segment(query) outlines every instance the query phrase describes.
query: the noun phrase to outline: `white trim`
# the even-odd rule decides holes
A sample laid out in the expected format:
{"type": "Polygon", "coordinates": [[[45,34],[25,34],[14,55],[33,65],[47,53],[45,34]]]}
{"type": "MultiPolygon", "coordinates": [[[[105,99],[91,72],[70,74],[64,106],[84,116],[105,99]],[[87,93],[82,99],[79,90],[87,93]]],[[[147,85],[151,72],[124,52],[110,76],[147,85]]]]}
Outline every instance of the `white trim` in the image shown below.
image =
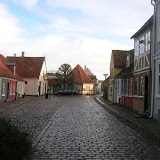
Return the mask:
{"type": "Polygon", "coordinates": [[[0,76],[1,78],[9,80],[18,81],[17,79],[8,78],[6,77],[0,76]]]}
{"type": "Polygon", "coordinates": [[[159,84],[160,73],[159,70],[160,60],[159,58],[156,62],[156,77],[155,78],[156,82],[155,87],[156,85],[155,89],[156,87],[155,91],[155,95],[156,97],[160,97],[159,88],[160,87],[159,84]]]}

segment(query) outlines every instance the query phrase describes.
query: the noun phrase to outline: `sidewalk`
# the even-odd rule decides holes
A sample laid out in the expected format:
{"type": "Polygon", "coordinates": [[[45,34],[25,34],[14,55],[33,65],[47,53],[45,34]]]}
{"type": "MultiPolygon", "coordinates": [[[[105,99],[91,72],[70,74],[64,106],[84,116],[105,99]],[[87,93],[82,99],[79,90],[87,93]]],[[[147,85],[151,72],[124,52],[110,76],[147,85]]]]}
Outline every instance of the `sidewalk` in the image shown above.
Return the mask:
{"type": "Polygon", "coordinates": [[[137,118],[132,115],[136,112],[130,110],[126,108],[120,107],[116,104],[111,104],[109,101],[105,100],[101,95],[100,97],[96,97],[96,99],[104,108],[108,109],[122,117],[132,123],[145,130],[149,132],[155,136],[159,138],[160,138],[160,122],[157,121],[157,120],[146,118],[137,118]]]}

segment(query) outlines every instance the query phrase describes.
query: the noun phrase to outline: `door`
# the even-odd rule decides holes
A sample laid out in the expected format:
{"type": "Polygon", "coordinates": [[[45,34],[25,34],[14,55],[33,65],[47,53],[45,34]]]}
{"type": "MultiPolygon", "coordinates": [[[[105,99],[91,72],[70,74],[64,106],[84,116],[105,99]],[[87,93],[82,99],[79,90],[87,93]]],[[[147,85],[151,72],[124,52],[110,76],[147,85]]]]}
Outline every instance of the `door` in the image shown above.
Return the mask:
{"type": "Polygon", "coordinates": [[[9,83],[7,83],[7,99],[9,99],[9,83]]]}
{"type": "Polygon", "coordinates": [[[149,99],[149,95],[148,97],[149,89],[149,77],[147,76],[145,76],[145,108],[144,108],[146,113],[147,111],[148,113],[149,99]]]}

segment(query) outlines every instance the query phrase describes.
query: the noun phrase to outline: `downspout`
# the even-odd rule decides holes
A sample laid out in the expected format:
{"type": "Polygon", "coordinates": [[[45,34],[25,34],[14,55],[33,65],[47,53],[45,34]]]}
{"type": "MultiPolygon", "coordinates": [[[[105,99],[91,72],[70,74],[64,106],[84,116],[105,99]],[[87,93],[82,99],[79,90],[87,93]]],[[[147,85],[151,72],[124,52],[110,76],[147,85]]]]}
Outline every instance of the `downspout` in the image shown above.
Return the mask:
{"type": "Polygon", "coordinates": [[[154,64],[153,60],[154,62],[153,58],[155,51],[155,35],[156,21],[156,17],[155,13],[156,11],[156,7],[154,3],[153,4],[153,0],[151,0],[151,3],[154,7],[153,23],[153,33],[152,37],[153,41],[152,43],[153,49],[151,51],[151,61],[152,65],[151,63],[152,69],[152,89],[151,104],[151,109],[149,118],[152,118],[153,117],[154,103],[154,87],[155,89],[154,82],[155,71],[154,73],[155,68],[154,64]]]}

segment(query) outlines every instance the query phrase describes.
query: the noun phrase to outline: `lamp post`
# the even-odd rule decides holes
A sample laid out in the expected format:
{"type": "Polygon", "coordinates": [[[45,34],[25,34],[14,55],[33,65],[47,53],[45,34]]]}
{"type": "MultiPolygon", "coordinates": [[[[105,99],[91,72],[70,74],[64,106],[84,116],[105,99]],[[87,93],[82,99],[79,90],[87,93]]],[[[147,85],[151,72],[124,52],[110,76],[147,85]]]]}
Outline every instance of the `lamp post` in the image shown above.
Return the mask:
{"type": "Polygon", "coordinates": [[[106,79],[108,75],[109,74],[103,74],[105,77],[105,81],[106,79]]]}

